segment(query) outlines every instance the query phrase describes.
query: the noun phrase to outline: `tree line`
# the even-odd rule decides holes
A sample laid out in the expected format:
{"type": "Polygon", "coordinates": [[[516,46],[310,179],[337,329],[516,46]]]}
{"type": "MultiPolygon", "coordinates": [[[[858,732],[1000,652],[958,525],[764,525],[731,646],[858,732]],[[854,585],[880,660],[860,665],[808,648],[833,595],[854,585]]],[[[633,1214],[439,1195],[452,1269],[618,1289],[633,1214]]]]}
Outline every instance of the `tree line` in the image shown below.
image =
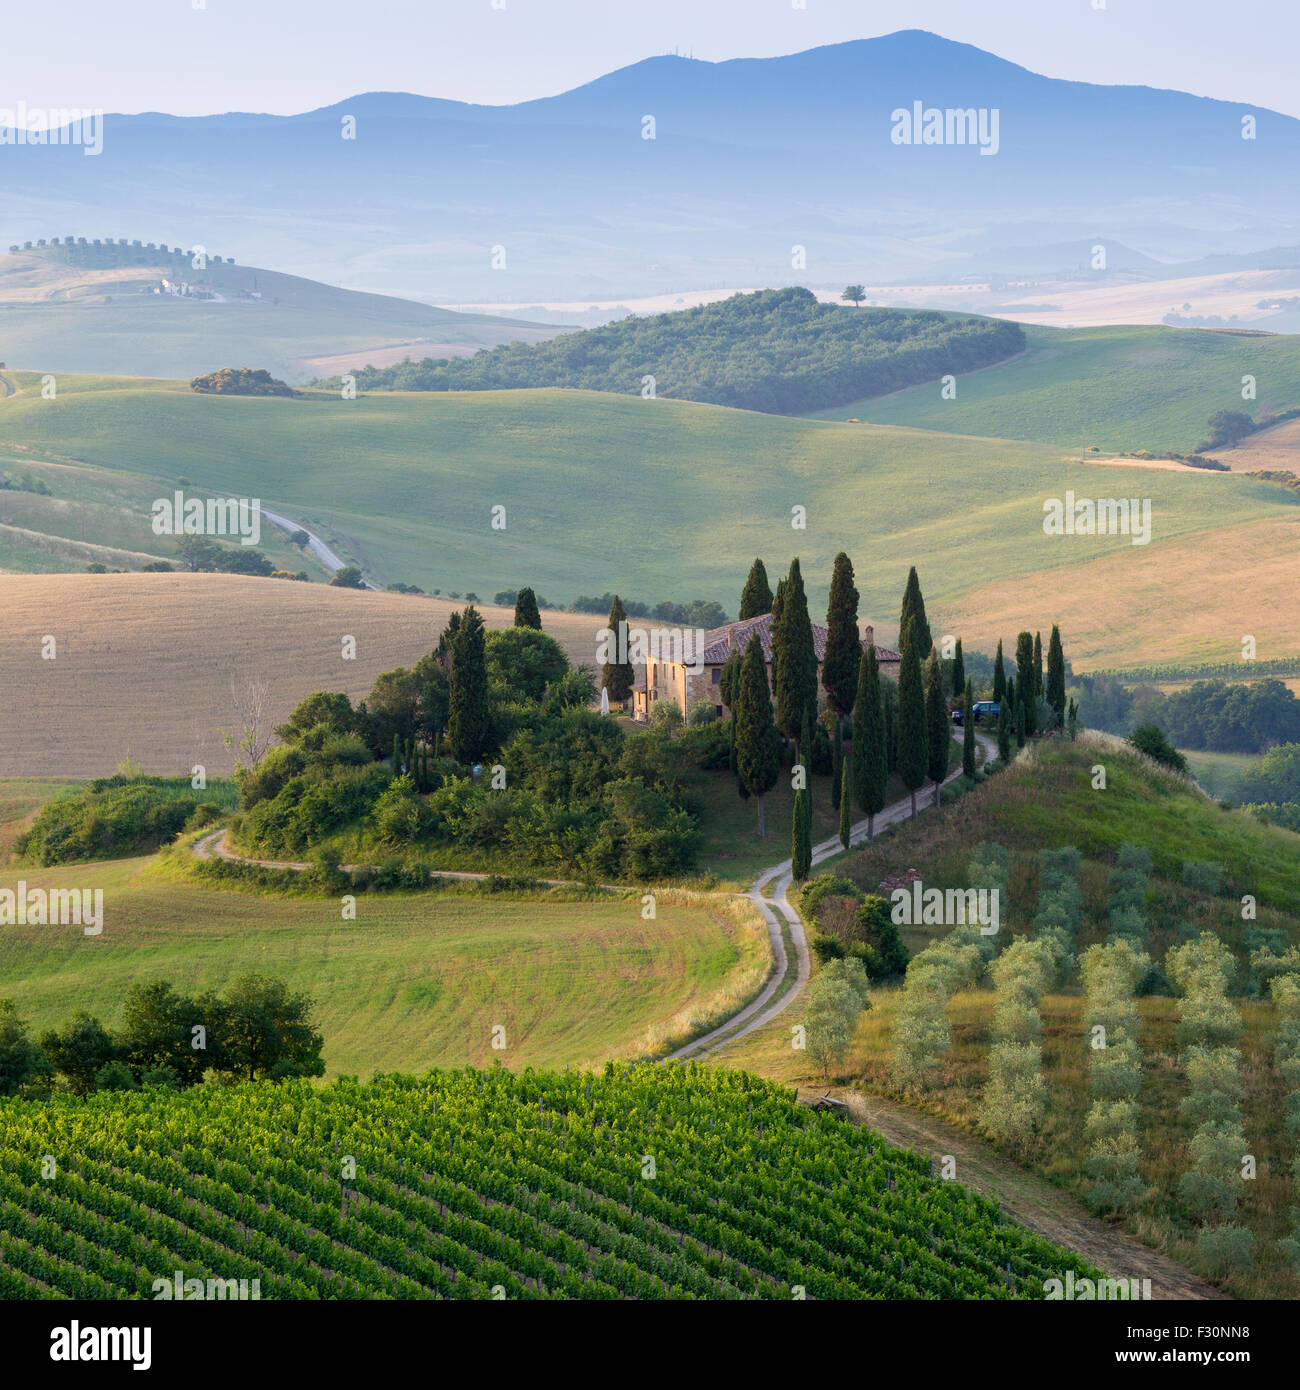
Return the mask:
{"type": "Polygon", "coordinates": [[[223,993],[211,991],[192,997],[179,993],[168,980],[131,985],[124,998],[121,1024],[113,1030],[83,1009],[35,1041],[12,999],[0,1000],[0,1096],[45,1095],[56,1089],[82,1096],[98,1090],[125,1090],[153,1086],[179,1090],[209,1080],[230,1082],[318,1077],[324,1074],[323,1038],[313,1021],[314,1003],[308,994],[292,992],[282,980],[251,972],[233,980],[223,993]]]}
{"type": "MultiPolygon", "coordinates": [[[[799,558],[772,592],[762,559],[755,559],[742,594],[740,620],[771,613],[771,682],[760,636],[733,650],[720,673],[720,694],[731,711],[731,763],[741,797],[757,799],[759,838],[766,836],[764,798],[780,777],[783,739],[793,742],[795,809],[793,857],[795,881],[806,878],[811,859],[808,769],[816,756],[819,700],[824,693],[826,709],[820,720],[831,749],[832,802],[841,812],[840,838],[847,849],[853,799],[868,819],[868,838],[874,835],[874,816],[885,808],[889,777],[896,774],[910,794],[912,816],[917,814],[917,792],[932,782],[936,804],[948,772],[951,738],[950,697],[963,705],[963,775],[976,777],[972,676],[967,674],[960,638],[948,663],[942,660],[932,633],[916,568],[909,571],[900,613],[900,659],[897,686],[882,677],[874,643],[864,645],[859,636],[858,596],[851,559],[842,551],[834,559],[820,676],[799,558]],[[843,750],[846,727],[850,732],[850,751],[843,750]]],[[[1022,632],[1017,639],[1015,676],[1007,672],[1000,640],[993,666],[993,696],[1000,708],[998,735],[1000,761],[1009,762],[1012,733],[1021,747],[1036,732],[1075,726],[1078,711],[1065,694],[1065,660],[1058,626],[1052,626],[1044,668],[1042,635],[1022,632]]]]}

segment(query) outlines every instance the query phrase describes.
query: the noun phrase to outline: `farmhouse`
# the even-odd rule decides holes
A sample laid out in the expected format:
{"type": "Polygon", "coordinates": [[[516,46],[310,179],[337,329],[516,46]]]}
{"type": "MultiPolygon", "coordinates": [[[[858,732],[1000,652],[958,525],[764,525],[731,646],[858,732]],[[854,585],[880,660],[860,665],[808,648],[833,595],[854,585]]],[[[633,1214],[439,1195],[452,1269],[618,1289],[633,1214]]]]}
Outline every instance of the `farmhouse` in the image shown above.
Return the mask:
{"type": "MultiPolygon", "coordinates": [[[[722,668],[733,650],[739,649],[743,653],[752,637],[760,639],[770,685],[771,678],[773,616],[768,614],[728,624],[705,632],[691,662],[652,653],[646,659],[645,678],[633,686],[633,716],[640,721],[648,721],[652,709],[660,700],[672,700],[685,718],[691,704],[702,699],[712,700],[719,715],[723,715],[724,707],[719,688],[722,668]]],[[[901,658],[897,652],[877,646],[875,650],[882,672],[896,679],[901,658]]],[[[819,672],[826,648],[827,629],[813,622],[812,629],[814,646],[819,672]]],[[[861,641],[864,649],[868,643],[874,644],[874,628],[867,624],[861,641]]]]}

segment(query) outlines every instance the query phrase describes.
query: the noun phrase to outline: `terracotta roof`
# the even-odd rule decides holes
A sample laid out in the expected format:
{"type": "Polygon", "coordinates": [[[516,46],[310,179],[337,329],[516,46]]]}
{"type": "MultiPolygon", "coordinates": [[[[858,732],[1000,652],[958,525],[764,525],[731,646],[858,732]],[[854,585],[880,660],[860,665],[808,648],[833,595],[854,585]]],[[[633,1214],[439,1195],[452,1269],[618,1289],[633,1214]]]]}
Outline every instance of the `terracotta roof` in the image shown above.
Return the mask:
{"type": "MultiPolygon", "coordinates": [[[[770,664],[772,657],[772,640],[773,616],[769,613],[757,617],[724,625],[706,632],[703,641],[704,651],[701,659],[705,665],[719,665],[725,662],[733,649],[738,647],[743,653],[751,639],[756,636],[760,641],[765,661],[770,664]]],[[[811,623],[816,659],[820,665],[824,657],[828,630],[822,625],[811,623]]],[[[898,662],[902,659],[897,652],[877,646],[875,650],[878,662],[898,662]]],[[[862,644],[864,648],[874,635],[874,628],[868,624],[862,644]]]]}

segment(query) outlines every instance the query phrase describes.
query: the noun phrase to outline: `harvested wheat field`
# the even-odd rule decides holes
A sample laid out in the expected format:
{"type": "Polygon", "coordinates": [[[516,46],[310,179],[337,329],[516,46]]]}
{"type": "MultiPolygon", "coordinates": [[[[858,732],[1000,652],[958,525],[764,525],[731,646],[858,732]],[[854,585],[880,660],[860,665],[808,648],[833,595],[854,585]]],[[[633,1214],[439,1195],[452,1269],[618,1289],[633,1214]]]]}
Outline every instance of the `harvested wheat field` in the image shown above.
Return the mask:
{"type": "MultiPolygon", "coordinates": [[[[455,601],[227,574],[3,575],[0,584],[6,623],[0,638],[0,700],[5,711],[23,710],[0,727],[0,776],[106,776],[128,754],[148,772],[175,774],[201,763],[212,775],[231,772],[234,758],[222,730],[238,735],[251,683],[266,686],[261,727],[268,731],[309,693],[327,688],[364,698],[378,673],[412,663],[434,646],[455,601]],[[355,637],[355,659],[344,659],[344,637],[355,637]],[[52,660],[41,655],[47,636],[55,639],[52,660]]],[[[604,618],[546,612],[542,622],[576,664],[593,665],[596,633],[604,618]]],[[[513,610],[478,604],[489,630],[513,624],[513,610]]]]}
{"type": "MultiPolygon", "coordinates": [[[[967,649],[992,651],[999,637],[1013,650],[1017,632],[1027,627],[1047,633],[1052,623],[1060,622],[1066,653],[1076,670],[1167,662],[1208,662],[1240,659],[1242,636],[1254,635],[1259,659],[1300,655],[1300,602],[1296,591],[1297,557],[1300,553],[1300,511],[1293,517],[1255,521],[1181,537],[1086,562],[974,588],[942,607],[945,630],[962,636],[967,649]]],[[[1085,544],[1089,538],[1062,538],[1085,544]]],[[[1153,529],[1159,535],[1159,515],[1153,529]]]]}
{"type": "Polygon", "coordinates": [[[1300,475],[1300,419],[1291,419],[1249,436],[1234,448],[1213,452],[1235,472],[1248,472],[1258,470],[1289,470],[1300,475]]]}

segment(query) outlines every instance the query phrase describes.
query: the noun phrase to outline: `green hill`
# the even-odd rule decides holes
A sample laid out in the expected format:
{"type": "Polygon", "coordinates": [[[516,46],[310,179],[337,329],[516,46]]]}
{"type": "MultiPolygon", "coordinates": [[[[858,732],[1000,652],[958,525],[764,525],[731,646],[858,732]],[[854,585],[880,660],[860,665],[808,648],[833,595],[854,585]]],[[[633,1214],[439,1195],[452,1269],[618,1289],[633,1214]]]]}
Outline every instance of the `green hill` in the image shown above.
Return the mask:
{"type": "Polygon", "coordinates": [[[191,257],[149,248],[52,246],[0,256],[0,326],[7,365],[54,373],[114,373],[187,379],[225,365],[261,367],[296,383],[320,374],[325,360],[343,354],[355,360],[331,365],[336,370],[365,366],[368,353],[408,344],[411,356],[471,351],[513,341],[538,342],[561,331],[512,319],[461,313],[390,296],[356,292],[273,271],[210,259],[204,269],[194,268],[191,257]],[[178,297],[153,292],[163,278],[186,283],[215,298],[178,297]]]}
{"type": "Polygon", "coordinates": [[[1047,1278],[1099,1274],[1077,1257],[1027,1232],[955,1182],[930,1177],[928,1158],[884,1146],[873,1132],[800,1108],[783,1088],[742,1073],[648,1067],[603,1073],[432,1072],[421,1078],[389,1076],[368,1085],[199,1087],[184,1093],[98,1094],[86,1101],[0,1102],[0,1294],[6,1297],[151,1298],[158,1279],[258,1279],[261,1298],[550,1298],[887,1298],[1042,1299],[1047,1278]],[[53,1130],[59,1133],[59,1176],[42,1181],[40,1164],[53,1130]]]}
{"type": "MultiPolygon", "coordinates": [[[[485,594],[526,581],[557,601],[613,589],[636,595],[704,597],[734,611],[739,586],[755,554],[782,565],[800,553],[814,604],[823,604],[833,555],[843,547],[854,557],[866,618],[889,625],[908,565],[918,565],[928,600],[941,604],[982,582],[1072,566],[1107,555],[1127,567],[1172,540],[1251,520],[1295,516],[1300,498],[1248,477],[1089,467],[1052,448],[913,430],[793,419],[687,403],[565,390],[375,394],[350,401],[324,396],[287,400],[201,396],[176,385],[62,381],[56,402],[41,400],[38,377],[17,376],[21,393],[0,403],[0,469],[21,468],[46,480],[54,500],[80,504],[116,488],[114,544],[157,553],[147,503],[185,477],[198,489],[261,499],[338,539],[343,552],[378,580],[485,594]],[[1127,536],[1063,538],[1043,533],[1043,500],[1069,487],[1084,495],[1139,495],[1152,498],[1154,544],[1135,548],[1127,536]],[[792,529],[793,507],[806,508],[806,530],[792,529]],[[505,506],[505,529],[491,527],[496,506],[505,506]]],[[[1109,623],[1131,645],[1137,630],[1109,623]]]]}
{"type": "Polygon", "coordinates": [[[815,418],[842,420],[853,415],[878,424],[905,425],[960,434],[1040,441],[1079,451],[1093,445],[1108,453],[1143,449],[1189,453],[1206,440],[1206,421],[1217,409],[1244,410],[1258,417],[1265,404],[1275,412],[1300,405],[1300,336],[1242,334],[1157,327],[1114,326],[1066,330],[1025,325],[1027,351],[1016,359],[958,379],[956,399],[942,400],[937,379],[878,400],[860,399],[835,410],[817,412],[815,418]],[[1242,401],[1243,375],[1256,377],[1258,401],[1242,401]]]}
{"type": "Polygon", "coordinates": [[[30,866],[0,869],[0,886],[101,888],[105,902],[103,935],[87,939],[77,926],[6,926],[0,945],[0,998],[12,998],[38,1035],[85,1008],[114,1027],[130,986],[163,978],[192,993],[223,989],[244,971],[268,972],[314,997],[329,1076],[431,1066],[488,1065],[501,1058],[510,1066],[568,1066],[645,1053],[665,1039],[690,1032],[688,1020],[709,1019],[755,991],[765,963],[748,920],[709,901],[661,895],[656,921],[642,922],[639,903],[613,899],[573,901],[539,895],[510,898],[470,889],[363,895],[354,920],[342,920],[336,899],[231,891],[156,868],[153,861],[123,860],[110,863],[46,869],[30,866]],[[492,1029],[505,1027],[506,1050],[492,1048],[492,1029]]]}
{"type": "Polygon", "coordinates": [[[558,387],[640,395],[652,390],[657,395],[782,414],[794,414],[931,380],[945,373],[976,370],[1023,350],[1025,339],[1019,326],[1002,320],[889,309],[850,309],[821,303],[805,288],[790,288],[735,295],[715,303],[645,318],[631,316],[603,327],[564,335],[540,345],[510,345],[467,359],[424,360],[358,373],[359,388],[445,391],[558,387]]]}

